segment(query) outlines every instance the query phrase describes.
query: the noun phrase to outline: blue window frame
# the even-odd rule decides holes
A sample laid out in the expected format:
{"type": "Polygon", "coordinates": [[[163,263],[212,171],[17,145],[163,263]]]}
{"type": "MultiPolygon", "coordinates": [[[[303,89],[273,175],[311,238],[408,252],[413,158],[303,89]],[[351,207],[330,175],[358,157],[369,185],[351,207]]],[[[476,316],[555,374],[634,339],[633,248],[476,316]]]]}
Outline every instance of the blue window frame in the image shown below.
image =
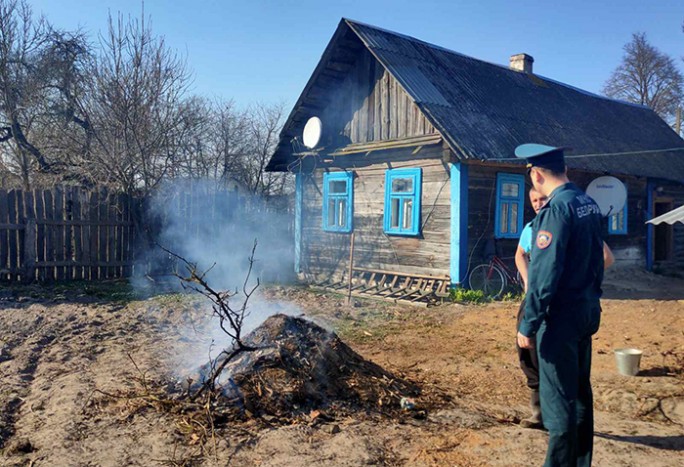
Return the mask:
{"type": "Polygon", "coordinates": [[[327,231],[348,233],[352,231],[353,181],[353,172],[330,172],[324,174],[323,183],[323,217],[322,222],[323,230],[327,231]]]}
{"type": "Polygon", "coordinates": [[[611,215],[608,218],[608,233],[615,235],[625,235],[628,233],[627,226],[627,206],[626,202],[621,211],[611,215]]]}
{"type": "Polygon", "coordinates": [[[501,173],[497,174],[496,195],[495,230],[495,238],[519,238],[523,228],[524,204],[524,199],[525,183],[523,175],[501,173]]]}
{"type": "Polygon", "coordinates": [[[410,168],[406,169],[391,169],[386,171],[385,184],[384,227],[384,231],[389,234],[396,235],[415,236],[420,234],[422,172],[420,168],[410,168]]]}

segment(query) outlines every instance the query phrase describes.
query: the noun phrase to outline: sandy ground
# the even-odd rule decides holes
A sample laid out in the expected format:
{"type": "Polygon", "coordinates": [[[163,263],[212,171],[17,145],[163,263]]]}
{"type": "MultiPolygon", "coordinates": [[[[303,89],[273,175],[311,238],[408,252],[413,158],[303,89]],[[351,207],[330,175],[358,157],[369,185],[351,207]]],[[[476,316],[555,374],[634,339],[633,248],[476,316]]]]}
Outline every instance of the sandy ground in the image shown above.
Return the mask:
{"type": "MultiPolygon", "coordinates": [[[[429,409],[427,419],[391,418],[366,414],[318,423],[282,423],[253,420],[216,431],[216,437],[203,446],[187,432],[177,416],[106,395],[141,392],[141,383],[183,371],[207,353],[206,309],[199,300],[169,293],[141,298],[120,283],[92,286],[5,288],[0,293],[0,464],[9,466],[240,465],[439,465],[484,466],[541,465],[546,447],[545,432],[520,428],[516,422],[527,415],[527,393],[513,347],[517,302],[501,302],[484,305],[450,305],[424,309],[366,300],[347,305],[344,297],[300,287],[270,287],[262,290],[269,303],[258,303],[262,313],[280,311],[300,312],[333,329],[360,354],[392,372],[422,386],[425,394],[416,401],[429,409]]],[[[608,276],[601,329],[594,340],[593,378],[596,415],[595,466],[684,466],[684,281],[632,272],[608,276]],[[644,350],[640,375],[631,378],[617,374],[613,349],[628,346],[644,350]]]]}

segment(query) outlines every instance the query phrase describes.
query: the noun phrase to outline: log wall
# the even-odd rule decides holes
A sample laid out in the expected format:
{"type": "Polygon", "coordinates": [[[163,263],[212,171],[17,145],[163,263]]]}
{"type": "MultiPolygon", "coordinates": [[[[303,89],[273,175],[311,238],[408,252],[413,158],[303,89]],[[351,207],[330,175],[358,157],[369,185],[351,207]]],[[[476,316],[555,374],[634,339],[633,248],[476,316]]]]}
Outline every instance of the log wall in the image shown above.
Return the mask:
{"type": "MultiPolygon", "coordinates": [[[[416,274],[449,275],[450,233],[450,182],[448,166],[441,161],[442,149],[439,144],[416,151],[415,147],[391,151],[391,159],[381,151],[365,156],[348,156],[337,158],[335,170],[350,170],[354,172],[354,186],[353,229],[355,233],[354,266],[416,274]],[[386,170],[390,168],[403,168],[408,167],[422,167],[421,237],[407,237],[388,235],[383,232],[383,220],[386,170]]],[[[329,276],[343,276],[349,264],[350,234],[326,232],[322,228],[322,214],[323,170],[318,170],[303,182],[302,248],[301,267],[303,273],[317,279],[329,276]]]]}
{"type": "MultiPolygon", "coordinates": [[[[667,229],[671,231],[672,239],[670,249],[671,259],[663,264],[655,264],[656,268],[669,272],[677,269],[680,273],[684,268],[684,224],[680,223],[676,223],[671,226],[664,224],[654,227],[654,229],[667,229]]],[[[655,189],[661,189],[653,194],[656,200],[660,198],[662,199],[671,200],[673,209],[677,208],[684,205],[684,186],[668,182],[654,182],[655,189]]],[[[659,240],[658,232],[655,233],[655,241],[659,240]]]]}
{"type": "MultiPolygon", "coordinates": [[[[508,260],[508,264],[513,267],[512,259],[518,244],[518,239],[494,239],[494,220],[496,205],[496,178],[498,173],[526,174],[523,168],[474,165],[469,170],[469,251],[473,253],[471,267],[483,261],[487,253],[495,250],[497,255],[508,260]]],[[[604,239],[616,255],[616,267],[631,265],[645,266],[646,253],[646,212],[647,196],[645,179],[631,176],[617,176],[626,185],[628,196],[627,204],[628,208],[628,233],[624,235],[608,234],[607,219],[603,224],[604,239]]],[[[572,182],[585,190],[590,181],[600,175],[592,173],[570,170],[568,175],[572,182]]],[[[531,221],[535,217],[526,193],[525,200],[524,223],[531,221]]],[[[526,176],[526,192],[532,184],[526,176]]]]}

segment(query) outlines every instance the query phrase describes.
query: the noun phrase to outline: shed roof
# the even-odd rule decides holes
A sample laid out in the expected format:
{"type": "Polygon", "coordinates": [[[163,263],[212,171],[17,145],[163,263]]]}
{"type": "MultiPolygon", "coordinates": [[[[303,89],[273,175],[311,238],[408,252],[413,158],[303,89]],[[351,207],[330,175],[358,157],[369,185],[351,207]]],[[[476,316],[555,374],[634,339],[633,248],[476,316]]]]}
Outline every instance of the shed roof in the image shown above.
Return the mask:
{"type": "Polygon", "coordinates": [[[442,136],[459,158],[498,162],[513,158],[514,147],[529,142],[573,147],[567,162],[570,167],[604,173],[639,175],[679,181],[684,181],[684,141],[654,112],[649,108],[596,95],[538,75],[525,73],[477,59],[403,35],[347,19],[343,19],[281,133],[281,142],[268,166],[270,170],[281,170],[291,157],[290,139],[301,130],[306,119],[314,113],[306,106],[308,96],[318,80],[325,74],[328,62],[345,49],[358,50],[359,41],[394,77],[442,136]]]}
{"type": "Polygon", "coordinates": [[[677,222],[684,223],[684,205],[677,208],[662,215],[652,219],[646,222],[656,225],[658,225],[664,222],[671,225],[677,222]]]}

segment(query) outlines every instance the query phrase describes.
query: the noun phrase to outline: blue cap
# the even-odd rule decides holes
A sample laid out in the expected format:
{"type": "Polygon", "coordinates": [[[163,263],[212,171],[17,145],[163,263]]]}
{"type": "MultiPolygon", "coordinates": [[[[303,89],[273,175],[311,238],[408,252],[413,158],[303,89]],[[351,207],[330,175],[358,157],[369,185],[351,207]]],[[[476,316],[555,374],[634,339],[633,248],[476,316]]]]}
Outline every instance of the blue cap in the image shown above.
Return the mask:
{"type": "Polygon", "coordinates": [[[569,149],[565,147],[556,147],[540,144],[529,143],[520,145],[515,149],[515,157],[527,160],[527,168],[537,167],[544,168],[558,172],[563,172],[565,169],[564,154],[564,150],[569,149]]]}

